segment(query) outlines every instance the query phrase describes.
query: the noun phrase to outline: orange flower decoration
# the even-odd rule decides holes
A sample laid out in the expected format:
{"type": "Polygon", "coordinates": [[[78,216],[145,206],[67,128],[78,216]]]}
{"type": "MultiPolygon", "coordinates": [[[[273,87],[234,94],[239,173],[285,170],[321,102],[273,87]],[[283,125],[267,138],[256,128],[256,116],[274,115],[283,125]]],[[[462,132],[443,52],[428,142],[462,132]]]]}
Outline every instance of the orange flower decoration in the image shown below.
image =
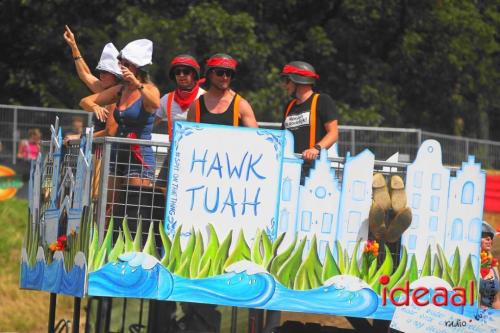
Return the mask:
{"type": "Polygon", "coordinates": [[[374,240],[368,240],[365,245],[364,250],[363,248],[363,253],[368,255],[369,256],[377,257],[379,253],[379,243],[374,240]]]}

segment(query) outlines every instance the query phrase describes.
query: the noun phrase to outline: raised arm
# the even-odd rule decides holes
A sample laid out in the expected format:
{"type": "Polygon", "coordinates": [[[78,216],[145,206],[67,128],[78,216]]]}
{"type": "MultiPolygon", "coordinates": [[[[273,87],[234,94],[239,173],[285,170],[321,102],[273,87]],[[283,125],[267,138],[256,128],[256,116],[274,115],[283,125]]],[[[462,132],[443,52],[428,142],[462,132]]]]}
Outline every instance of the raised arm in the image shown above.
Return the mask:
{"type": "Polygon", "coordinates": [[[99,93],[88,96],[84,98],[80,101],[80,107],[85,110],[89,112],[94,112],[97,118],[101,121],[105,121],[108,116],[109,110],[102,106],[109,105],[118,102],[118,92],[122,89],[122,85],[117,85],[103,91],[99,93]]]}
{"type": "Polygon", "coordinates": [[[92,74],[88,66],[84,60],[78,48],[76,40],[73,34],[70,29],[66,24],[65,29],[63,36],[68,45],[70,46],[76,69],[78,75],[80,79],[92,92],[97,93],[103,91],[104,89],[100,80],[92,74]]]}
{"type": "Polygon", "coordinates": [[[257,128],[258,126],[253,110],[251,106],[245,99],[241,98],[239,108],[239,116],[244,126],[247,127],[257,128]]]}
{"type": "Polygon", "coordinates": [[[120,65],[123,76],[123,80],[129,82],[129,84],[138,89],[141,93],[144,98],[143,104],[145,112],[154,113],[160,106],[160,93],[157,87],[152,83],[142,83],[126,66],[120,65]]]}

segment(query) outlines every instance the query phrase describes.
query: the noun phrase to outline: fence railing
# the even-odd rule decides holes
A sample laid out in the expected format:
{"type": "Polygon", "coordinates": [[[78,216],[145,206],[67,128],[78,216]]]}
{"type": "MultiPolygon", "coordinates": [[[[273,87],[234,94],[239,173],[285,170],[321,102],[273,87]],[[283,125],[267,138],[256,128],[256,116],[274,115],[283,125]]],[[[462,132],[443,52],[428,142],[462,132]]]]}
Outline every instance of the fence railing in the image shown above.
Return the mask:
{"type": "MultiPolygon", "coordinates": [[[[350,126],[340,125],[339,130],[339,155],[344,157],[348,151],[353,155],[365,149],[370,149],[375,155],[378,160],[384,160],[399,151],[399,162],[411,162],[416,156],[417,150],[423,140],[430,139],[435,139],[441,143],[443,154],[443,164],[448,165],[458,165],[467,160],[468,155],[476,155],[476,161],[481,162],[483,168],[500,169],[500,142],[448,135],[429,132],[418,129],[378,127],[350,126]]],[[[50,136],[48,129],[58,115],[63,131],[70,131],[72,119],[76,116],[83,117],[85,127],[91,123],[92,114],[81,110],[4,105],[0,104],[0,163],[17,164],[17,152],[20,140],[26,138],[29,128],[40,128],[44,140],[50,136]]],[[[280,128],[280,123],[260,122],[260,127],[275,128],[280,128]]],[[[166,127],[162,125],[155,130],[155,132],[164,132],[166,127]]]]}

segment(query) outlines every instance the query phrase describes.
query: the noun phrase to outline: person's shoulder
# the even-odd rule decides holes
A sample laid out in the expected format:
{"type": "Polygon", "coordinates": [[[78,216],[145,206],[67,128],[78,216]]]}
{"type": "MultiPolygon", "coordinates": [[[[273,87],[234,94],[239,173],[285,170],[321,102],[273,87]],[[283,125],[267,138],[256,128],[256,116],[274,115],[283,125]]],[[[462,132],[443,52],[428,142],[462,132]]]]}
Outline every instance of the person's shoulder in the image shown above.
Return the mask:
{"type": "Polygon", "coordinates": [[[319,95],[318,100],[329,101],[333,102],[333,99],[329,94],[325,93],[315,93],[319,95]]]}

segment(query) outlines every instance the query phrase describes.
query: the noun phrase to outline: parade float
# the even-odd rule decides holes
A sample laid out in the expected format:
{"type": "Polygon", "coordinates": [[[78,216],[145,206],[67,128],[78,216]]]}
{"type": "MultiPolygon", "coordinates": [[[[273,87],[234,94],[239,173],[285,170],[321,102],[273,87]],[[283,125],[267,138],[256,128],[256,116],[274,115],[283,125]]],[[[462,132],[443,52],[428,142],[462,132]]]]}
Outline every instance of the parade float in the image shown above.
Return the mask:
{"type": "Polygon", "coordinates": [[[29,222],[22,249],[20,287],[79,297],[92,296],[125,297],[214,304],[272,310],[302,312],[390,320],[399,308],[439,308],[470,319],[469,330],[482,322],[477,320],[481,232],[485,186],[485,173],[471,155],[459,168],[451,170],[443,166],[441,147],[436,140],[423,141],[413,163],[397,168],[377,168],[374,154],[368,150],[333,161],[323,150],[302,185],[300,180],[303,160],[293,153],[293,138],[288,131],[243,128],[176,122],[170,147],[168,184],[163,221],[143,230],[144,218],[130,225],[127,217],[106,216],[106,167],[112,145],[105,144],[100,177],[93,177],[92,130],[88,128],[73,158],[75,165],[68,167],[60,127],[52,126],[50,144],[32,164],[30,177],[29,222]],[[411,224],[395,247],[374,241],[369,232],[369,216],[373,193],[372,180],[377,171],[385,175],[398,174],[404,178],[407,205],[411,210],[411,224]],[[100,182],[100,205],[93,205],[90,193],[95,180],[100,182]]]}

